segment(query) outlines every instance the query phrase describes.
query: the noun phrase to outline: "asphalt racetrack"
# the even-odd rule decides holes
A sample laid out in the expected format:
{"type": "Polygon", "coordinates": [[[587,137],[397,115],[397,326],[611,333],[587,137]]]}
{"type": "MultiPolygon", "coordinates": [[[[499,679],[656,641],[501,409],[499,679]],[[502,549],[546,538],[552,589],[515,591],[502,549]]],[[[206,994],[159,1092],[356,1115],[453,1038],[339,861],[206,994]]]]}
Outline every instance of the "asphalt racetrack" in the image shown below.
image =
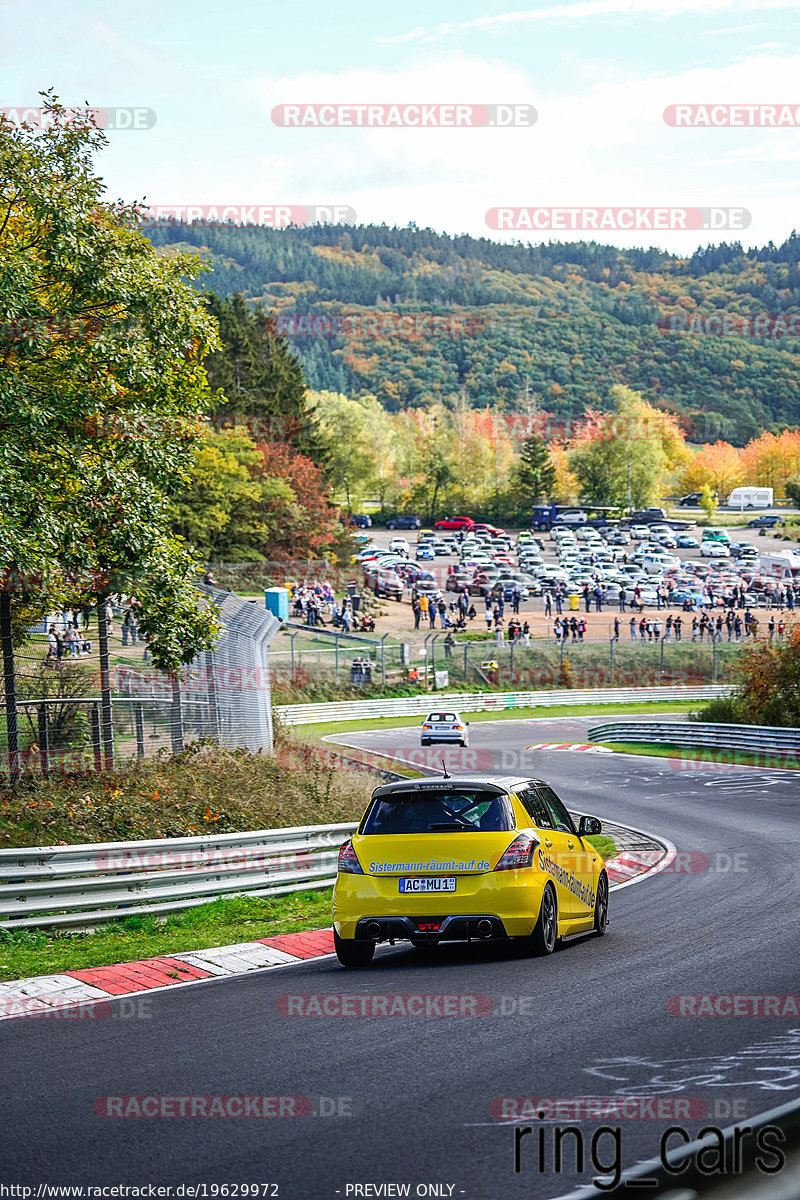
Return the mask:
{"type": "MultiPolygon", "coordinates": [[[[572,941],[545,960],[523,958],[499,946],[445,947],[429,958],[402,947],[381,949],[368,970],[347,973],[332,959],[158,992],[147,999],[146,1014],[100,1020],[14,1020],[0,1023],[5,1086],[0,1158],[4,1183],[208,1185],[199,1195],[226,1195],[211,1185],[278,1184],[257,1194],[292,1199],[415,1194],[478,1198],[556,1197],[597,1176],[657,1155],[663,1129],[675,1124],[692,1133],[775,1107],[800,1094],[800,1015],[761,1015],[760,1000],[746,1002],[747,1015],[692,1015],[692,1001],[669,1001],[672,996],[782,995],[800,993],[800,907],[796,901],[800,848],[800,777],[789,772],[754,769],[684,769],[665,759],[523,749],[538,742],[584,741],[589,719],[547,722],[473,723],[470,750],[480,752],[478,769],[546,777],[571,808],[661,834],[676,845],[683,865],[612,893],[609,934],[572,941]],[[106,1096],[299,1096],[297,1117],[109,1117],[96,1114],[96,1101],[106,1096]],[[431,997],[428,1016],[300,1016],[284,997],[341,994],[431,997]],[[627,1097],[626,1115],[604,1118],[577,1108],[548,1109],[536,1132],[520,1141],[520,1172],[514,1172],[514,1126],[512,1097],[549,1102],[592,1096],[618,1105],[627,1097]],[[555,1135],[573,1125],[584,1135],[584,1166],[576,1170],[577,1137],[565,1137],[559,1170],[554,1161],[555,1135]],[[455,996],[467,1016],[436,1015],[444,996],[455,996]],[[599,1125],[612,1131],[597,1140],[593,1160],[590,1142],[599,1125]]],[[[367,732],[336,740],[378,751],[417,746],[418,730],[367,732]]]]}

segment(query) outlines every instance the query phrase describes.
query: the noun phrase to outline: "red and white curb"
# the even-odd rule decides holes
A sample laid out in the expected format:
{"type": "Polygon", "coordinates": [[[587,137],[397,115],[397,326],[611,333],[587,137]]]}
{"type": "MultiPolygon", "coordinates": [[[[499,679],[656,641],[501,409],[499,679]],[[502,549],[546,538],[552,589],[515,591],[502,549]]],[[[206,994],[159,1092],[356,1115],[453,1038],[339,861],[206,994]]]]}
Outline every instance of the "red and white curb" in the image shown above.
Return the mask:
{"type": "Polygon", "coordinates": [[[277,936],[234,945],[162,956],[104,967],[83,968],[49,976],[40,976],[0,983],[0,1020],[28,1016],[57,1015],[57,1010],[78,1005],[89,1005],[117,997],[224,976],[231,977],[252,971],[298,963],[304,960],[331,955],[334,951],[332,928],[277,936]]]}
{"type": "Polygon", "coordinates": [[[614,753],[611,749],[596,744],[576,743],[557,743],[550,742],[533,744],[523,747],[527,750],[572,751],[578,751],[592,753],[610,754],[614,753]]]}
{"type": "Polygon", "coordinates": [[[649,851],[633,851],[623,852],[613,858],[607,860],[605,864],[609,880],[611,886],[630,881],[637,877],[650,872],[664,860],[668,852],[663,849],[649,851]]]}

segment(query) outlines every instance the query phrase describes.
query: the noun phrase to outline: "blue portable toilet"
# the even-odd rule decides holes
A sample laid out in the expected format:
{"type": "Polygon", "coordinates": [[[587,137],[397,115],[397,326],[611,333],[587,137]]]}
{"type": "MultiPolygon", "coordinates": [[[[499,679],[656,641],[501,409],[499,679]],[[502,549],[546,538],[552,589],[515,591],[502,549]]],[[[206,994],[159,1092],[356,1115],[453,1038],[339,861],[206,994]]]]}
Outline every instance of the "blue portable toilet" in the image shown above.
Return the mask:
{"type": "Polygon", "coordinates": [[[287,622],[289,618],[289,591],[286,587],[275,586],[265,590],[265,606],[268,611],[281,621],[287,622]]]}

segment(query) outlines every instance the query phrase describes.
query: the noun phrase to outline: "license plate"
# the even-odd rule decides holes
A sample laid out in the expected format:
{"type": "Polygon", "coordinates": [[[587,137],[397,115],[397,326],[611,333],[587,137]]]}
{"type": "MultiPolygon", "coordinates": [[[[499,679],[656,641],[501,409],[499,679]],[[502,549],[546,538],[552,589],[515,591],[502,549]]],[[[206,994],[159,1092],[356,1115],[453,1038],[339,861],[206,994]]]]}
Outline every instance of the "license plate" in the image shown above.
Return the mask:
{"type": "Polygon", "coordinates": [[[399,893],[456,892],[456,877],[418,877],[416,878],[400,878],[399,883],[399,893]]]}

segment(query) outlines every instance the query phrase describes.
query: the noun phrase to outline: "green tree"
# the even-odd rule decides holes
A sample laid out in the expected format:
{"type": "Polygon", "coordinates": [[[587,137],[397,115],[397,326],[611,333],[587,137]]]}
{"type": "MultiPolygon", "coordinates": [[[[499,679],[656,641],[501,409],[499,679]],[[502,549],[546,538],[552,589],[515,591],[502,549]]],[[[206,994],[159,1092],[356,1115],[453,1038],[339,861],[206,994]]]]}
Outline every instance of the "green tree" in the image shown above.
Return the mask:
{"type": "Polygon", "coordinates": [[[521,445],[520,456],[513,473],[513,487],[522,503],[529,507],[552,496],[556,481],[556,471],[544,441],[538,434],[531,434],[521,445]]]}
{"type": "Polygon", "coordinates": [[[607,414],[588,409],[584,422],[570,442],[568,448],[569,467],[578,480],[583,498],[603,505],[642,507],[655,501],[662,493],[667,473],[684,460],[686,455],[685,442],[674,416],[647,403],[640,394],[625,386],[616,385],[610,390],[614,408],[607,414]]]}
{"type": "Polygon", "coordinates": [[[711,525],[718,507],[718,502],[714,495],[710,485],[707,483],[702,486],[699,505],[705,513],[706,517],[706,524],[711,525]]]}
{"type": "Polygon", "coordinates": [[[252,310],[240,292],[226,299],[209,292],[205,297],[207,308],[218,322],[221,348],[206,359],[209,385],[218,391],[214,414],[217,427],[222,423],[236,424],[239,416],[256,442],[287,442],[318,463],[323,460],[312,407],[309,403],[302,365],[286,336],[278,331],[276,321],[259,306],[252,310]]]}
{"type": "Polygon", "coordinates": [[[323,392],[312,395],[319,422],[319,434],[331,487],[343,495],[348,509],[352,511],[353,504],[366,494],[374,478],[374,462],[368,446],[369,436],[370,409],[369,405],[337,393],[323,392]]]}
{"type": "Polygon", "coordinates": [[[88,118],[67,114],[54,97],[47,96],[49,126],[42,131],[0,120],[0,425],[0,543],[7,587],[26,600],[48,605],[63,599],[95,598],[113,590],[138,595],[155,665],[170,672],[212,643],[217,627],[214,609],[199,602],[194,586],[196,565],[170,531],[169,500],[184,484],[211,400],[202,358],[218,345],[215,324],[187,279],[198,270],[197,260],[187,255],[161,256],[137,229],[138,211],[105,202],[103,181],[94,174],[92,156],[106,141],[88,118]]]}
{"type": "Polygon", "coordinates": [[[800,475],[796,475],[787,480],[785,487],[787,498],[791,500],[795,505],[800,505],[800,475]]]}

